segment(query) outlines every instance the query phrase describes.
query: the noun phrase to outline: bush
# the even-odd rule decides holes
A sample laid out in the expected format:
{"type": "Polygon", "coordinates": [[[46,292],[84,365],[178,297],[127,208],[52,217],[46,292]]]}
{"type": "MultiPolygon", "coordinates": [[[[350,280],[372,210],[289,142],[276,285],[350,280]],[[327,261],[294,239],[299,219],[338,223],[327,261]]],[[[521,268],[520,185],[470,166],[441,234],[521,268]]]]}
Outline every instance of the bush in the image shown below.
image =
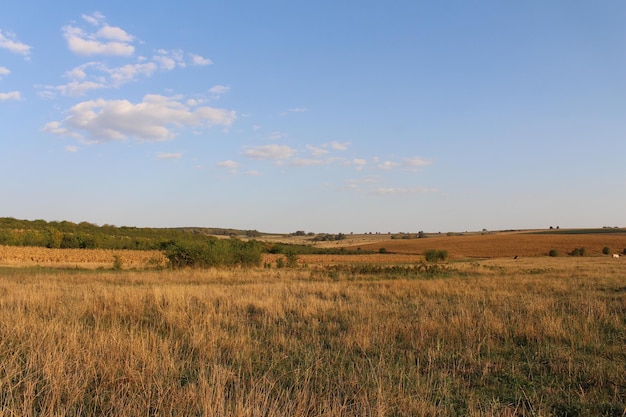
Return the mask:
{"type": "Polygon", "coordinates": [[[382,247],[380,248],[379,249],[379,253],[383,254],[387,254],[388,252],[388,250],[386,248],[382,247]]]}
{"type": "Polygon", "coordinates": [[[189,267],[204,268],[226,266],[243,266],[248,267],[261,265],[261,245],[255,241],[243,242],[237,239],[224,240],[220,239],[212,239],[205,242],[176,242],[171,244],[165,251],[165,256],[168,258],[170,266],[175,269],[189,267]]]}
{"type": "Polygon", "coordinates": [[[579,248],[576,248],[571,252],[570,253],[571,256],[585,256],[586,252],[586,249],[583,247],[579,248]]]}
{"type": "Polygon", "coordinates": [[[446,260],[448,256],[448,252],[445,250],[443,250],[429,249],[424,252],[424,254],[426,261],[431,262],[445,261],[446,260]]]}
{"type": "Polygon", "coordinates": [[[605,247],[602,249],[602,253],[606,255],[609,255],[610,253],[611,252],[609,247],[605,247]]]}
{"type": "Polygon", "coordinates": [[[551,249],[548,254],[551,257],[558,257],[559,255],[558,251],[555,249],[551,249]]]}
{"type": "Polygon", "coordinates": [[[292,251],[288,251],[285,257],[286,259],[286,264],[287,268],[297,268],[298,264],[298,259],[299,259],[297,254],[295,251],[291,250],[292,251]]]}

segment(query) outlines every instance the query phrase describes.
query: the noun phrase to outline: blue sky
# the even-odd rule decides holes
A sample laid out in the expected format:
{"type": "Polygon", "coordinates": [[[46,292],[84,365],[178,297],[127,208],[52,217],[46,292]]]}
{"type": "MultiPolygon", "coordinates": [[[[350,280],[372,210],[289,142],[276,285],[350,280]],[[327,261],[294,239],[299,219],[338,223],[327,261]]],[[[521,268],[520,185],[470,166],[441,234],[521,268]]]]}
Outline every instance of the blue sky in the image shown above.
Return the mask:
{"type": "Polygon", "coordinates": [[[490,230],[528,228],[626,226],[626,3],[622,1],[386,1],[362,0],[182,2],[76,1],[55,2],[4,0],[0,12],[0,216],[134,226],[168,227],[183,226],[229,227],[274,232],[312,231],[340,233],[490,230]]]}

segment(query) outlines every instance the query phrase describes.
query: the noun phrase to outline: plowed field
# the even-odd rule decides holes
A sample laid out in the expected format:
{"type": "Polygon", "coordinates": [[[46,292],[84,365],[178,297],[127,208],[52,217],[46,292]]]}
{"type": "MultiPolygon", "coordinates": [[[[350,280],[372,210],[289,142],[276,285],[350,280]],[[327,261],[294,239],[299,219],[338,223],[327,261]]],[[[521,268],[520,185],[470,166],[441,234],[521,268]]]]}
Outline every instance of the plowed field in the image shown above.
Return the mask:
{"type": "Polygon", "coordinates": [[[609,247],[613,253],[622,253],[626,246],[626,234],[536,234],[514,233],[499,233],[482,235],[429,237],[422,239],[398,240],[391,240],[362,245],[358,245],[364,250],[375,251],[382,247],[394,254],[403,254],[418,255],[429,249],[436,249],[447,250],[451,258],[474,258],[523,257],[546,256],[551,249],[557,250],[561,255],[565,255],[576,248],[584,247],[588,256],[601,255],[604,247],[609,247]]]}

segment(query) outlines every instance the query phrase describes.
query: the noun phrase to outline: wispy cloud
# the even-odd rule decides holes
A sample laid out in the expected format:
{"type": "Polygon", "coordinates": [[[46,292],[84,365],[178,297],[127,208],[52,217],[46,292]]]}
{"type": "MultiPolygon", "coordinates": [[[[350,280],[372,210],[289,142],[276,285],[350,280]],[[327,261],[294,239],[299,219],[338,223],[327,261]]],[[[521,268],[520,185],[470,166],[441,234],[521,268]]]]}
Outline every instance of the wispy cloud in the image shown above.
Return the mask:
{"type": "Polygon", "coordinates": [[[50,133],[78,138],[87,143],[104,142],[115,140],[122,140],[131,137],[141,141],[163,141],[173,139],[176,135],[177,130],[187,127],[209,127],[215,125],[229,126],[236,119],[236,113],[232,111],[210,107],[190,107],[177,99],[158,95],[146,95],[141,103],[133,103],[127,100],[106,100],[102,99],[85,101],[73,106],[69,111],[69,116],[62,121],[54,121],[47,124],[43,130],[50,133]]]}
{"type": "Polygon", "coordinates": [[[391,170],[401,165],[400,163],[393,161],[386,161],[378,165],[378,168],[384,170],[391,170]]]}
{"type": "Polygon", "coordinates": [[[347,150],[350,144],[350,142],[338,143],[340,142],[333,141],[328,144],[332,149],[337,150],[343,151],[347,150]]]}
{"type": "Polygon", "coordinates": [[[315,147],[311,145],[306,145],[306,149],[310,152],[313,157],[317,157],[325,155],[329,153],[329,151],[328,150],[323,148],[324,147],[315,147]]]}
{"type": "Polygon", "coordinates": [[[281,113],[280,116],[286,116],[290,114],[297,113],[302,113],[308,111],[308,109],[303,107],[299,107],[295,108],[289,109],[281,113]]]}
{"type": "Polygon", "coordinates": [[[0,79],[1,81],[2,77],[10,74],[10,70],[7,68],[0,66],[0,79]]]}
{"type": "Polygon", "coordinates": [[[0,49],[5,49],[13,53],[19,54],[25,57],[29,57],[32,47],[18,40],[16,35],[11,32],[4,32],[0,29],[0,49]]]}
{"type": "Polygon", "coordinates": [[[407,158],[403,159],[403,164],[406,168],[411,169],[413,170],[421,167],[428,166],[432,164],[432,161],[419,157],[415,157],[411,158],[407,158]]]}
{"type": "Polygon", "coordinates": [[[287,159],[294,155],[296,151],[292,148],[286,145],[270,144],[271,145],[254,146],[245,148],[243,154],[249,158],[257,160],[282,160],[287,159]]]}
{"type": "Polygon", "coordinates": [[[78,152],[78,147],[76,146],[67,146],[66,145],[65,150],[70,153],[74,153],[78,152]]]}
{"type": "Polygon", "coordinates": [[[159,152],[161,153],[157,153],[156,158],[158,160],[177,160],[181,158],[182,158],[182,153],[171,153],[159,152]]]}
{"type": "Polygon", "coordinates": [[[403,188],[389,187],[381,187],[370,191],[370,194],[377,195],[397,195],[418,194],[431,193],[439,191],[435,188],[421,187],[403,188]]]}
{"type": "Polygon", "coordinates": [[[236,174],[237,172],[237,168],[239,168],[239,163],[234,161],[231,159],[225,161],[219,162],[216,164],[219,168],[223,168],[228,169],[231,174],[236,174]]]}
{"type": "Polygon", "coordinates": [[[228,92],[229,90],[230,92],[230,87],[222,85],[216,85],[212,87],[209,90],[210,93],[216,96],[219,96],[228,92]]]}

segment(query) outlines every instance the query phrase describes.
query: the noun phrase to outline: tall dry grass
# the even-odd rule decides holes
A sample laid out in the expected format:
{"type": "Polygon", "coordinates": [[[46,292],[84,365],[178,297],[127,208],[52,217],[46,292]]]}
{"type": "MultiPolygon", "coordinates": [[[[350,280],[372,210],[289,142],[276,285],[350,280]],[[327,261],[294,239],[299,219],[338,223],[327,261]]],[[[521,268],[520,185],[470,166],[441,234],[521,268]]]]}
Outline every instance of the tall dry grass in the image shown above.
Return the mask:
{"type": "Polygon", "coordinates": [[[593,259],[550,259],[537,263],[490,262],[454,264],[445,276],[416,279],[356,275],[303,270],[258,271],[232,270],[135,272],[53,271],[38,269],[0,269],[0,416],[168,415],[247,416],[540,416],[591,415],[622,416],[626,409],[626,281],[622,264],[593,259]]]}

